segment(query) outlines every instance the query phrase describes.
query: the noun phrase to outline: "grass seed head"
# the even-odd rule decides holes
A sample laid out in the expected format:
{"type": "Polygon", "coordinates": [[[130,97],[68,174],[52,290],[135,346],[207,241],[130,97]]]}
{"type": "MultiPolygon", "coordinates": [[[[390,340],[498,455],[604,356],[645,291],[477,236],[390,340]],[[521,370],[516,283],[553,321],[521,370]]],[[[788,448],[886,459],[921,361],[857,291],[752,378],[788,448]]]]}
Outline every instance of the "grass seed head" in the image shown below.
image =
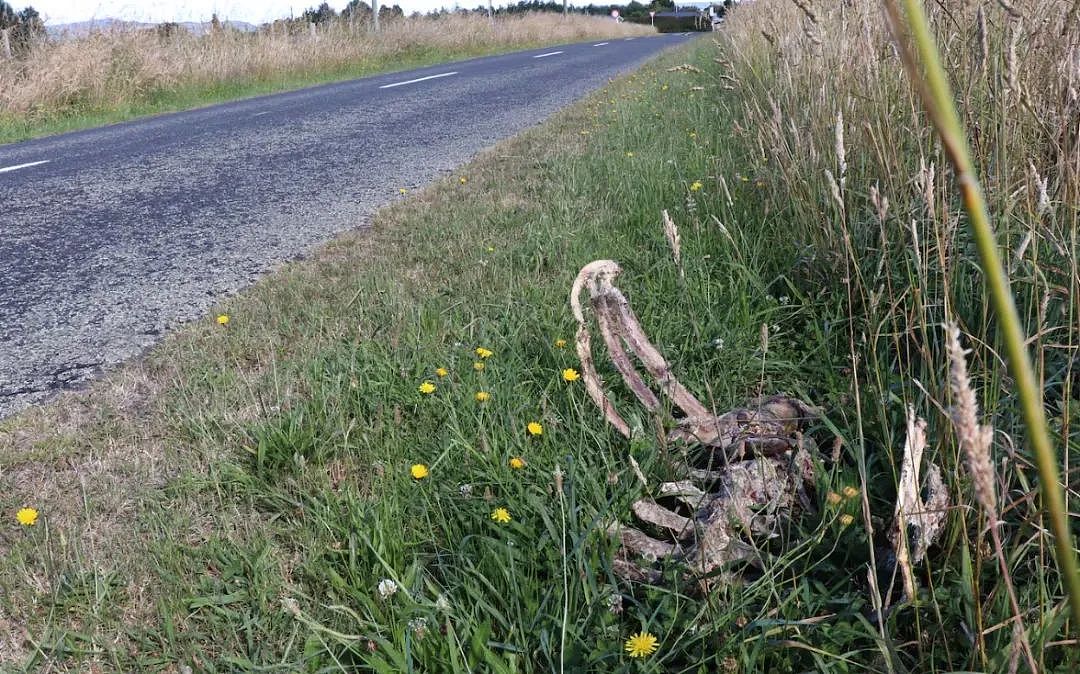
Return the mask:
{"type": "Polygon", "coordinates": [[[950,364],[950,385],[953,395],[952,419],[954,428],[967,463],[976,499],[989,516],[996,518],[997,514],[996,496],[994,488],[994,471],[991,458],[992,427],[978,424],[978,407],[976,397],[971,385],[966,363],[966,352],[961,346],[959,328],[954,322],[945,326],[947,347],[950,364]]]}

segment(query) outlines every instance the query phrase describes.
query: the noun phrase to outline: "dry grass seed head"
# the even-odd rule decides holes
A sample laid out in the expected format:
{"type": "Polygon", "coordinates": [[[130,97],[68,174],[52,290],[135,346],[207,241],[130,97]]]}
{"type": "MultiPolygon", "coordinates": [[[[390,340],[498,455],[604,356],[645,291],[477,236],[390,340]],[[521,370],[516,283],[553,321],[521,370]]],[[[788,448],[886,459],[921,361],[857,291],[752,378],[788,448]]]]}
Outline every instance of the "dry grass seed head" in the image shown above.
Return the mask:
{"type": "Polygon", "coordinates": [[[949,379],[953,397],[952,421],[971,476],[975,497],[990,518],[997,518],[996,494],[994,487],[994,470],[991,458],[992,427],[979,424],[977,399],[971,385],[966,363],[967,352],[961,346],[959,328],[954,322],[945,326],[947,348],[950,364],[950,374],[949,379]]]}

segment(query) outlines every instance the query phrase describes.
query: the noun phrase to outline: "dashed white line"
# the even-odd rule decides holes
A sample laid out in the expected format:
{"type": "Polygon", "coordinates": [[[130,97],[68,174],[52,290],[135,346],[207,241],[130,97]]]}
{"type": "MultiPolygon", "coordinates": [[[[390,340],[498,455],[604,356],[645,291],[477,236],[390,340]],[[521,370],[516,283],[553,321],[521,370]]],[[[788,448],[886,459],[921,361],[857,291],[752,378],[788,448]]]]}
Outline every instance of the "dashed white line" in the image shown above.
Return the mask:
{"type": "Polygon", "coordinates": [[[563,51],[555,51],[532,56],[535,59],[542,58],[556,55],[563,54],[563,51]]]}
{"type": "Polygon", "coordinates": [[[18,165],[11,166],[0,168],[0,173],[4,173],[13,171],[25,168],[46,164],[51,162],[51,160],[40,160],[42,161],[31,162],[18,165]]]}
{"type": "Polygon", "coordinates": [[[253,114],[252,117],[257,117],[269,114],[271,113],[268,111],[264,111],[253,114]]]}
{"type": "Polygon", "coordinates": [[[459,71],[451,71],[453,72],[448,72],[414,79],[405,81],[397,82],[380,86],[379,89],[386,89],[436,79],[457,75],[459,71]]]}
{"type": "Polygon", "coordinates": [[[611,44],[608,42],[602,42],[600,43],[594,44],[593,47],[598,47],[605,46],[611,44]]]}

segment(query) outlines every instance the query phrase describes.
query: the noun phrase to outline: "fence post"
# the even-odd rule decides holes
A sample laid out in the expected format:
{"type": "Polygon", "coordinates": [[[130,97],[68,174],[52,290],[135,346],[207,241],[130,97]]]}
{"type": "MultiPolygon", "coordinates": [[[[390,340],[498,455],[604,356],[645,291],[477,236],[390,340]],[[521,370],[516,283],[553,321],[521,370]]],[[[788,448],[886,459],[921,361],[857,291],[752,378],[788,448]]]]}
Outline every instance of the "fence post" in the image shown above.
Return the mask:
{"type": "Polygon", "coordinates": [[[315,22],[309,22],[309,28],[310,36],[313,41],[317,39],[316,26],[315,22]]]}
{"type": "Polygon", "coordinates": [[[372,5],[373,21],[373,28],[374,32],[379,32],[380,27],[379,22],[379,7],[378,0],[372,0],[371,7],[372,5]]]}
{"type": "Polygon", "coordinates": [[[0,31],[0,43],[2,43],[2,51],[4,56],[9,59],[12,58],[12,53],[9,34],[11,30],[6,28],[1,30],[0,31]]]}

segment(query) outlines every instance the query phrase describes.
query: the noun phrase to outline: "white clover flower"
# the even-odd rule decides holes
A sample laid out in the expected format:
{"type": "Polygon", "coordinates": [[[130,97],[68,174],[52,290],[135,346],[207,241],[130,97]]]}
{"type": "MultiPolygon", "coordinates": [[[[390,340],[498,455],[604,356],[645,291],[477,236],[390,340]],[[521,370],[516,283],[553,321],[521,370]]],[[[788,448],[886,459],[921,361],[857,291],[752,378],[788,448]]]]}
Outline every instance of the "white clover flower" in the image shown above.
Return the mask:
{"type": "Polygon", "coordinates": [[[397,584],[391,579],[382,579],[378,584],[377,589],[378,593],[383,601],[394,595],[397,592],[398,588],[397,584]]]}
{"type": "Polygon", "coordinates": [[[620,615],[623,611],[623,598],[621,594],[617,593],[614,593],[609,595],[607,599],[608,611],[614,615],[620,615]]]}
{"type": "Polygon", "coordinates": [[[408,627],[418,639],[423,637],[427,631],[427,617],[418,617],[408,621],[408,627]]]}
{"type": "Polygon", "coordinates": [[[436,609],[442,612],[446,613],[450,612],[451,608],[450,603],[446,595],[439,595],[435,602],[436,609]]]}
{"type": "Polygon", "coordinates": [[[459,486],[459,491],[462,497],[466,497],[470,496],[472,492],[472,484],[463,484],[459,486]]]}
{"type": "Polygon", "coordinates": [[[785,295],[784,295],[779,298],[779,302],[783,305],[787,305],[790,301],[789,297],[785,295]]]}

